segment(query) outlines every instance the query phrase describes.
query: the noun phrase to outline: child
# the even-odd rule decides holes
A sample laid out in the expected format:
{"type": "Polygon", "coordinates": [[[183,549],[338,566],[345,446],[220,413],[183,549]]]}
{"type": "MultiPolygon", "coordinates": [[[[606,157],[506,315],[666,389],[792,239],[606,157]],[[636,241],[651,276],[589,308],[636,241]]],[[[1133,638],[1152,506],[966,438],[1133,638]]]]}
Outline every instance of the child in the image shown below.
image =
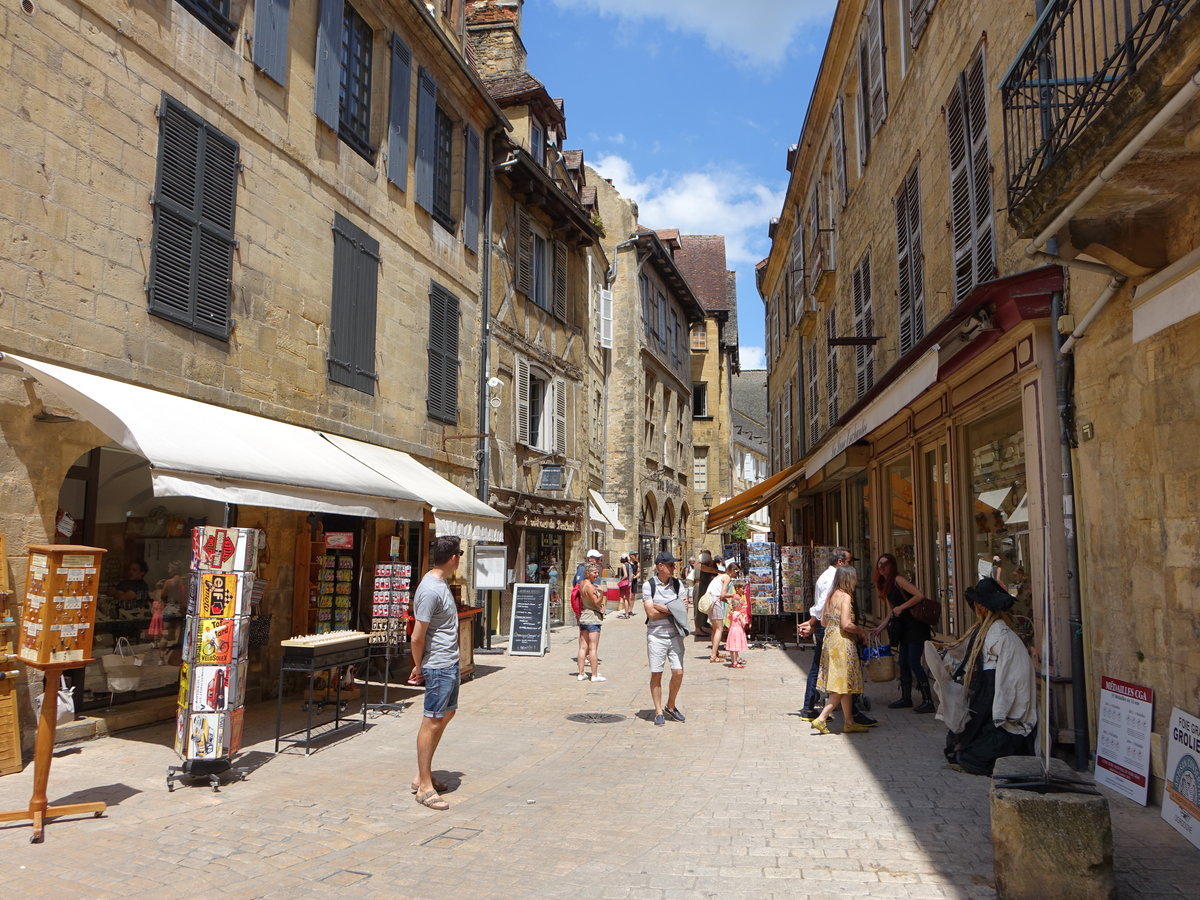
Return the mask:
{"type": "Polygon", "coordinates": [[[745,662],[740,657],[740,652],[749,649],[745,630],[749,622],[743,588],[736,588],[734,596],[730,603],[730,610],[726,618],[727,628],[727,633],[725,641],[726,647],[730,654],[732,668],[745,668],[745,662]]]}

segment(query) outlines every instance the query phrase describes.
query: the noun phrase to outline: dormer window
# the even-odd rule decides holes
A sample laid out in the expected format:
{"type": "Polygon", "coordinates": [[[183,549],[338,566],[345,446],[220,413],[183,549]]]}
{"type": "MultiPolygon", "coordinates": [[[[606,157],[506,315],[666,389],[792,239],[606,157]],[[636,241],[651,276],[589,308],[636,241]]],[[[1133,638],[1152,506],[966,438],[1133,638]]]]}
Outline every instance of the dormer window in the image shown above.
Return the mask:
{"type": "Polygon", "coordinates": [[[530,154],[539,165],[545,165],[546,132],[537,120],[531,118],[530,147],[530,154]]]}

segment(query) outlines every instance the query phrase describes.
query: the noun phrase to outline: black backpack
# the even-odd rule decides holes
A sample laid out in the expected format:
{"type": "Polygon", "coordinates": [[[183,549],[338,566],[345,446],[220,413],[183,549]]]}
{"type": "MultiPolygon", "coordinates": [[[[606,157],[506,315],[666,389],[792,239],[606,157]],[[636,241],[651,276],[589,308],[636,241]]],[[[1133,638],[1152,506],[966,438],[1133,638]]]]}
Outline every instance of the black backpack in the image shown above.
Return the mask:
{"type": "MultiPolygon", "coordinates": [[[[673,576],[668,583],[675,590],[677,597],[681,595],[681,583],[678,577],[673,576]]],[[[656,593],[656,586],[657,578],[653,577],[648,581],[652,601],[656,593]]],[[[648,624],[650,620],[647,614],[646,623],[648,624]]]]}

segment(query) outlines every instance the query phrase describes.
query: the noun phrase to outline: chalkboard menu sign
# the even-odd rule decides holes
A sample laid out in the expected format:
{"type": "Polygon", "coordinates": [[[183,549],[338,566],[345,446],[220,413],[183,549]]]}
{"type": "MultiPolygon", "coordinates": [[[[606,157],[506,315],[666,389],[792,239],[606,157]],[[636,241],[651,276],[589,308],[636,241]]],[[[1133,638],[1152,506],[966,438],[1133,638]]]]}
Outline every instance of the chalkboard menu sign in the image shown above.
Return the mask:
{"type": "Polygon", "coordinates": [[[513,587],[513,596],[508,655],[544,655],[549,648],[548,606],[549,584],[516,583],[513,587]]]}

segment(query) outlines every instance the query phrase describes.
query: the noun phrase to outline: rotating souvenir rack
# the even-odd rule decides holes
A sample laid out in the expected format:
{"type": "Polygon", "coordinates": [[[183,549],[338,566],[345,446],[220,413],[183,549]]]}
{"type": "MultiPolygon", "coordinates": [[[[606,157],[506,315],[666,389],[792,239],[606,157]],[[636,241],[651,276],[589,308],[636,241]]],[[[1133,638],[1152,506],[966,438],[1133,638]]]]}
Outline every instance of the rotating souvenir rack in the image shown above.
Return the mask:
{"type": "MultiPolygon", "coordinates": [[[[382,657],[384,661],[383,690],[382,701],[378,703],[366,703],[365,708],[380,714],[403,711],[404,703],[389,701],[390,673],[393,657],[403,661],[404,652],[399,648],[408,641],[407,626],[410,614],[412,568],[410,564],[397,562],[393,556],[392,561],[376,564],[372,608],[372,627],[370,637],[371,658],[376,659],[382,657]]],[[[364,691],[370,689],[365,684],[364,691]]]]}
{"type": "Polygon", "coordinates": [[[751,615],[751,624],[748,636],[752,645],[760,646],[774,640],[770,619],[781,615],[781,603],[779,569],[780,560],[778,544],[771,542],[747,542],[746,547],[748,564],[746,593],[751,615]]]}
{"type": "MultiPolygon", "coordinates": [[[[200,526],[192,531],[192,562],[187,593],[188,602],[179,693],[175,750],[185,760],[181,766],[168,766],[167,788],[174,791],[174,782],[186,777],[206,778],[214,791],[219,790],[221,774],[232,769],[232,759],[241,747],[249,633],[249,622],[261,532],[255,529],[200,526]]],[[[245,778],[247,769],[234,769],[238,778],[245,778]]]]}

